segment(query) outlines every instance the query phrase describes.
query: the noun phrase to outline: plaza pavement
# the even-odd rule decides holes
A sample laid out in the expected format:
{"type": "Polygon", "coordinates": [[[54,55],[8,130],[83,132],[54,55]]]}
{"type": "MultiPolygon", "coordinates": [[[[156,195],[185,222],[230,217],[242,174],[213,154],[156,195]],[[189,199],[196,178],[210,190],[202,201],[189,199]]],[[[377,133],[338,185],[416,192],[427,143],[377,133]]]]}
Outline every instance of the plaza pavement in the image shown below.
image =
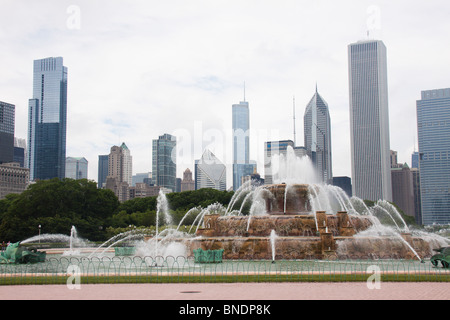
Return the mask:
{"type": "Polygon", "coordinates": [[[352,282],[310,283],[300,282],[296,283],[212,283],[134,284],[82,284],[79,289],[70,289],[65,285],[22,285],[0,286],[0,300],[6,300],[450,300],[450,282],[381,282],[379,288],[369,288],[366,282],[352,282]]]}

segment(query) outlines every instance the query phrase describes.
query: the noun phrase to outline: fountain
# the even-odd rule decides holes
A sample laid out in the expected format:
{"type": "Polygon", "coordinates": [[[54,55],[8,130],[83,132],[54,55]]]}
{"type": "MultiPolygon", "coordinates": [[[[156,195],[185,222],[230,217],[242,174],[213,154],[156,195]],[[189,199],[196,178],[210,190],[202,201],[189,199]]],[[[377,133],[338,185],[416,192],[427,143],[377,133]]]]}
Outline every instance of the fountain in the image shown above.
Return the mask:
{"type": "MultiPolygon", "coordinates": [[[[157,197],[156,232],[150,237],[145,230],[131,230],[117,235],[90,251],[89,258],[100,257],[112,248],[124,242],[133,247],[131,255],[159,258],[183,256],[187,257],[201,251],[221,251],[225,260],[265,260],[269,261],[315,259],[319,260],[384,258],[407,259],[422,261],[424,257],[431,257],[434,249],[449,246],[448,237],[409,228],[393,205],[388,202],[380,200],[370,209],[361,199],[354,197],[349,198],[341,188],[317,182],[311,161],[307,157],[297,158],[290,147],[285,156],[281,155],[277,160],[279,169],[274,178],[275,183],[271,185],[255,186],[249,181],[236,191],[227,207],[217,203],[212,204],[205,208],[195,207],[187,212],[176,227],[171,226],[173,222],[166,196],[162,190],[157,197]],[[189,230],[182,230],[182,223],[190,215],[197,215],[189,230]],[[164,218],[165,229],[159,228],[160,216],[164,218]],[[384,225],[381,221],[391,221],[391,226],[384,225]]],[[[72,227],[70,236],[58,235],[43,235],[25,240],[21,243],[53,238],[69,242],[69,250],[66,255],[76,254],[75,245],[79,240],[76,229],[72,227]]]]}
{"type": "Polygon", "coordinates": [[[351,258],[362,259],[375,257],[380,258],[415,259],[420,261],[432,255],[433,249],[447,245],[449,240],[443,237],[430,239],[410,230],[407,225],[393,205],[386,201],[379,200],[370,210],[361,199],[348,197],[341,188],[317,182],[312,164],[307,157],[297,159],[292,149],[288,149],[286,156],[281,155],[277,162],[279,168],[275,184],[256,187],[246,184],[236,192],[227,208],[221,212],[212,213],[207,210],[202,211],[197,217],[196,237],[183,242],[189,252],[199,249],[206,250],[224,250],[224,259],[255,260],[275,260],[275,238],[276,240],[276,257],[282,259],[344,259],[351,258]],[[393,222],[393,226],[383,225],[379,220],[380,215],[393,222]],[[252,202],[248,215],[243,215],[243,207],[247,202],[252,202]],[[241,199],[240,208],[235,208],[241,199]]]}

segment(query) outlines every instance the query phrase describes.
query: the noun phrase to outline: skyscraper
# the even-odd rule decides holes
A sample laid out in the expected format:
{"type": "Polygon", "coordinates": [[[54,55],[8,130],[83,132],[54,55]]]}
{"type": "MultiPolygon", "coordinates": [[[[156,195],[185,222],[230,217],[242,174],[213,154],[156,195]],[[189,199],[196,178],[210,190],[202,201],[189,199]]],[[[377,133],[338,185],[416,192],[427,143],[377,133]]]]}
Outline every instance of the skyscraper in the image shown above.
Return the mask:
{"type": "Polygon", "coordinates": [[[197,190],[203,188],[211,188],[216,189],[222,191],[226,191],[226,166],[209,150],[205,150],[200,160],[195,160],[195,189],[197,190]]]}
{"type": "Polygon", "coordinates": [[[57,177],[64,178],[65,174],[66,146],[67,99],[67,69],[63,64],[63,57],[49,58],[34,61],[33,80],[33,98],[29,100],[28,143],[28,154],[31,180],[39,179],[43,180],[57,177]]]}
{"type": "Polygon", "coordinates": [[[126,155],[128,148],[124,148],[124,143],[121,147],[115,146],[111,147],[110,153],[108,157],[108,175],[106,179],[106,184],[105,188],[113,191],[121,202],[124,201],[129,200],[129,188],[130,186],[127,181],[128,175],[127,166],[126,162],[129,155],[130,154],[126,155]]]}
{"type": "Polygon", "coordinates": [[[106,184],[106,180],[108,175],[108,161],[109,155],[99,155],[98,166],[98,188],[104,188],[106,184]]]}
{"type": "Polygon", "coordinates": [[[13,162],[14,158],[14,141],[15,119],[15,106],[11,104],[0,101],[0,164],[13,162]]]}
{"type": "Polygon", "coordinates": [[[315,168],[318,177],[325,183],[332,184],[332,180],[333,176],[332,171],[331,134],[331,122],[328,107],[328,105],[323,98],[319,95],[316,86],[316,92],[306,107],[304,117],[304,141],[308,156],[310,157],[315,168]]]}
{"type": "Polygon", "coordinates": [[[450,115],[450,88],[445,89],[421,91],[421,100],[417,100],[417,116],[418,136],[420,160],[419,160],[422,215],[422,223],[426,225],[435,223],[440,224],[450,224],[450,115]]]}
{"type": "Polygon", "coordinates": [[[66,160],[66,170],[65,177],[77,180],[82,179],[87,179],[88,177],[88,162],[86,158],[82,157],[67,157],[66,160]]]}
{"type": "Polygon", "coordinates": [[[233,189],[236,190],[241,186],[241,181],[242,177],[252,174],[256,168],[256,163],[250,161],[249,158],[250,153],[249,146],[249,135],[250,131],[249,114],[249,105],[247,101],[242,101],[238,104],[232,104],[232,120],[233,142],[233,189]]]}
{"type": "Polygon", "coordinates": [[[170,189],[175,193],[176,187],[176,137],[169,134],[164,134],[157,139],[153,140],[152,151],[152,169],[153,183],[158,186],[163,187],[170,189]]]}
{"type": "Polygon", "coordinates": [[[363,199],[374,200],[382,199],[392,201],[392,195],[390,161],[389,120],[386,48],[382,41],[376,40],[370,40],[350,44],[348,48],[349,74],[350,125],[353,195],[363,199]]]}
{"type": "Polygon", "coordinates": [[[391,164],[392,195],[393,201],[403,212],[405,214],[414,217],[416,212],[415,207],[414,195],[413,174],[407,164],[398,164],[396,160],[395,163],[391,164]]]}
{"type": "Polygon", "coordinates": [[[14,140],[14,162],[20,163],[20,167],[27,168],[28,168],[26,153],[27,148],[26,145],[26,139],[19,138],[15,137],[14,140]]]}
{"type": "Polygon", "coordinates": [[[195,182],[192,178],[192,173],[188,167],[184,172],[183,174],[183,178],[181,182],[181,192],[195,190],[195,182]]]}
{"type": "Polygon", "coordinates": [[[123,157],[123,181],[128,183],[129,186],[133,185],[132,184],[132,157],[129,149],[124,142],[121,146],[123,157]]]}

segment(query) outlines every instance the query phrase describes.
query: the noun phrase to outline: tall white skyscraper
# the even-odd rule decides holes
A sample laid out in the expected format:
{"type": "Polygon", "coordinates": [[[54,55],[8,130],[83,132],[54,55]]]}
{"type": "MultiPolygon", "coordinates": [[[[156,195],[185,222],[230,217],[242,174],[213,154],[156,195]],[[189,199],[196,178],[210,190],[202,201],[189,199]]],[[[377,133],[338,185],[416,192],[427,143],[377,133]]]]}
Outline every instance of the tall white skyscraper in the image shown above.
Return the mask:
{"type": "Polygon", "coordinates": [[[363,199],[374,200],[382,199],[392,201],[392,195],[390,161],[389,119],[386,47],[382,41],[377,40],[361,41],[349,45],[348,50],[349,72],[349,87],[351,143],[352,179],[353,195],[363,199]]]}
{"type": "Polygon", "coordinates": [[[316,86],[316,92],[306,107],[304,117],[304,144],[308,155],[311,159],[316,170],[317,175],[323,183],[332,184],[332,180],[333,176],[332,171],[331,132],[331,122],[327,103],[325,101],[319,94],[316,86]]]}

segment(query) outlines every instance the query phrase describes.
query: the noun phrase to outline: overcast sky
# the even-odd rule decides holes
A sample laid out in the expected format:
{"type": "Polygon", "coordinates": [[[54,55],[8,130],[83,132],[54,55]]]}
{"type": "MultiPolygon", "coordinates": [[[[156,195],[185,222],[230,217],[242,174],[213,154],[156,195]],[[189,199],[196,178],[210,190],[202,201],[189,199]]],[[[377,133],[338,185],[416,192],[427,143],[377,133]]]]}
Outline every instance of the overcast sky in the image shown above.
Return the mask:
{"type": "Polygon", "coordinates": [[[89,161],[89,178],[97,181],[98,155],[108,154],[111,146],[126,143],[133,157],[133,174],[151,171],[151,141],[166,132],[178,136],[177,169],[178,178],[188,166],[193,172],[194,162],[207,147],[228,166],[227,184],[231,186],[231,106],[244,99],[244,81],[246,85],[246,100],[250,105],[251,158],[258,162],[258,170],[263,176],[263,150],[265,140],[293,139],[293,99],[295,95],[297,145],[303,145],[303,113],[315,91],[316,83],[320,94],[328,103],[332,126],[333,176],[351,176],[347,45],[367,38],[383,40],[387,48],[388,68],[391,149],[399,152],[399,162],[408,162],[417,140],[416,103],[422,90],[450,87],[450,4],[449,0],[413,1],[374,1],[352,0],[343,1],[261,0],[182,0],[146,1],[92,0],[88,1],[0,0],[0,100],[16,105],[16,137],[27,138],[28,102],[32,95],[33,60],[61,56],[68,71],[68,109],[67,156],[84,157],[89,161]]]}

